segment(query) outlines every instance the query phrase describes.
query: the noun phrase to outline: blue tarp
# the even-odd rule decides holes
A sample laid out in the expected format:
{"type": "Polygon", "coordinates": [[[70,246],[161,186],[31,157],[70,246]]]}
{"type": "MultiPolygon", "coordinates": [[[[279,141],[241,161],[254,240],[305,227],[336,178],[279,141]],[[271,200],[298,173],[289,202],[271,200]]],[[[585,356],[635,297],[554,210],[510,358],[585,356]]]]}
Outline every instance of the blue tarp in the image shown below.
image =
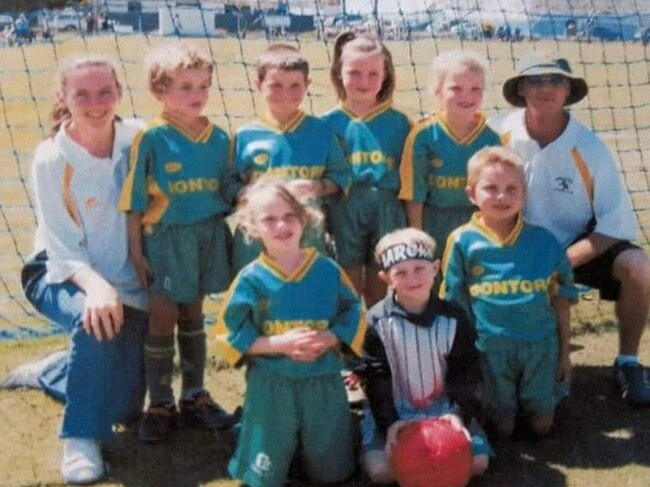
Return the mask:
{"type": "Polygon", "coordinates": [[[644,25],[650,20],[649,16],[643,16],[638,14],[620,15],[590,15],[553,14],[549,13],[537,16],[529,29],[534,37],[551,38],[562,38],[567,37],[567,27],[572,24],[575,26],[575,35],[584,38],[600,39],[604,41],[613,40],[620,40],[633,41],[640,25],[644,25]]]}

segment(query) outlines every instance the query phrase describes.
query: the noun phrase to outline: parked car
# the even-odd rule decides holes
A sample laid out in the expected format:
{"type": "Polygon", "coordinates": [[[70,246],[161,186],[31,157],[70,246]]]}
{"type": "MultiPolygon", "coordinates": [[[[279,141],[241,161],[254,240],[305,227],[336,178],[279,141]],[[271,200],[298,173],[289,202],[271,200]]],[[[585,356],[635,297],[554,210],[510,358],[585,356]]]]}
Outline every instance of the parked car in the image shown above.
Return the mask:
{"type": "Polygon", "coordinates": [[[450,27],[449,31],[451,35],[459,38],[465,40],[465,39],[478,40],[482,35],[482,30],[480,26],[474,23],[465,21],[460,21],[450,27]]]}
{"type": "Polygon", "coordinates": [[[0,14],[0,29],[4,29],[5,26],[10,25],[8,26],[13,26],[14,21],[12,16],[8,14],[0,14]]]}
{"type": "Polygon", "coordinates": [[[82,12],[75,10],[63,10],[55,15],[52,24],[54,31],[86,31],[86,22],[84,14],[82,12]]]}
{"type": "Polygon", "coordinates": [[[365,20],[360,14],[347,14],[345,15],[338,15],[330,17],[326,17],[323,23],[324,36],[327,38],[335,38],[341,31],[346,30],[361,31],[365,30],[365,20]]]}

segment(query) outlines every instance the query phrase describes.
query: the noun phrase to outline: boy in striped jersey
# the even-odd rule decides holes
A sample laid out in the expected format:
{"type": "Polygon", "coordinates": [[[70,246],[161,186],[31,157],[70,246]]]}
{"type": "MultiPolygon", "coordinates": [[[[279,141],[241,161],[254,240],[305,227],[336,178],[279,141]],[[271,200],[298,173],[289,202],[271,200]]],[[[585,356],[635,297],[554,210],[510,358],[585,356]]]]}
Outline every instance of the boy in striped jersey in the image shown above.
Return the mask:
{"type": "Polygon", "coordinates": [[[475,334],[467,317],[460,307],[440,300],[431,293],[440,262],[435,257],[435,241],[420,229],[408,228],[389,233],[377,243],[375,257],[381,269],[379,275],[390,287],[389,294],[369,311],[367,333],[364,347],[365,355],[354,370],[362,379],[370,407],[362,422],[362,466],[374,483],[388,483],[393,481],[389,460],[391,446],[401,428],[409,421],[438,417],[446,419],[457,429],[469,429],[474,457],[473,473],[480,476],[487,468],[490,448],[482,430],[473,419],[480,411],[480,373],[477,351],[474,344],[475,334]]]}

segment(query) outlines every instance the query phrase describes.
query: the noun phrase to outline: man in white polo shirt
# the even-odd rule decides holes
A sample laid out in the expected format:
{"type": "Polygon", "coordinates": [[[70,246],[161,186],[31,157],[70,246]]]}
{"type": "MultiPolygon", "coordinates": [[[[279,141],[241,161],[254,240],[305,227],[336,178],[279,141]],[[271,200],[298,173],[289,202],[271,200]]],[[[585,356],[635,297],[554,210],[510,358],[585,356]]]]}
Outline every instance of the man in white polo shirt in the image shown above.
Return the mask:
{"type": "Polygon", "coordinates": [[[599,289],[601,298],[616,302],[616,314],[619,324],[619,354],[614,363],[614,376],[627,403],[639,406],[650,406],[650,383],[638,358],[639,345],[650,307],[650,260],[644,251],[632,243],[637,237],[637,225],[632,207],[611,152],[599,136],[569,113],[565,108],[583,99],[589,91],[585,80],[573,75],[567,60],[536,52],[523,56],[518,65],[516,74],[503,84],[503,96],[510,104],[521,108],[493,118],[490,123],[503,138],[504,142],[525,160],[528,195],[525,216],[527,221],[548,228],[566,248],[577,282],[599,289]]]}

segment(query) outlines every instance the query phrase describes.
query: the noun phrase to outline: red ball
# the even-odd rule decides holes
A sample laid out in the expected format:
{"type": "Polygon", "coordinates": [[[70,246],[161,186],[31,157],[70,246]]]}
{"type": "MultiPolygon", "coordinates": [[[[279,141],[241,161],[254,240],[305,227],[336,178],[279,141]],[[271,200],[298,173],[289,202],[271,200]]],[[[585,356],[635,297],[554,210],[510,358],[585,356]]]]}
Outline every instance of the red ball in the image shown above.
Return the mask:
{"type": "Polygon", "coordinates": [[[433,418],[409,423],[398,432],[397,440],[390,453],[390,459],[394,477],[401,487],[464,487],[471,479],[473,458],[470,442],[463,433],[452,428],[448,421],[433,418]]]}

